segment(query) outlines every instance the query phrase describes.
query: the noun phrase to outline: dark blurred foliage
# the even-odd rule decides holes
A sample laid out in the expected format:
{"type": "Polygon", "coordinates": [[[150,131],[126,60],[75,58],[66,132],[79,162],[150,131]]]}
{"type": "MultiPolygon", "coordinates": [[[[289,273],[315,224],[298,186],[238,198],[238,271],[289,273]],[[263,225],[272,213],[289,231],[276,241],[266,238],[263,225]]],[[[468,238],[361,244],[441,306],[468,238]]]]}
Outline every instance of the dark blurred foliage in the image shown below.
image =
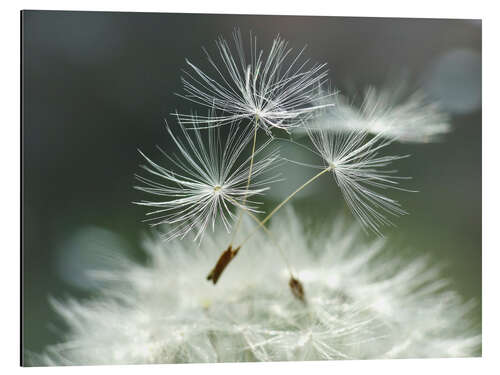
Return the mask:
{"type": "MultiPolygon", "coordinates": [[[[478,57],[478,66],[452,60],[452,72],[441,88],[442,100],[459,98],[480,103],[452,113],[453,132],[441,143],[392,146],[392,151],[413,156],[398,163],[401,174],[413,176],[410,186],[420,192],[395,194],[411,214],[397,220],[398,228],[387,230],[387,237],[404,252],[411,248],[413,254],[432,253],[438,263],[446,263],[447,276],[453,278],[455,288],[467,298],[481,299],[481,124],[480,91],[481,22],[467,20],[404,19],[321,17],[80,12],[24,11],[23,15],[24,175],[24,348],[37,351],[59,339],[58,319],[48,304],[48,296],[63,297],[67,295],[86,297],[88,292],[65,281],[60,272],[61,249],[81,227],[100,227],[115,232],[131,245],[130,251],[140,259],[140,235],[148,228],[142,221],[145,210],[130,203],[144,197],[132,188],[140,160],[137,147],[158,158],[154,146],[158,144],[168,151],[173,149],[162,123],[176,109],[186,112],[193,106],[173,94],[181,91],[180,77],[186,57],[202,68],[208,67],[201,47],[214,51],[214,41],[219,34],[229,38],[234,27],[239,27],[244,35],[251,29],[258,37],[260,47],[267,48],[278,33],[297,49],[307,44],[306,55],[314,61],[328,62],[332,84],[350,96],[369,84],[379,86],[400,78],[403,71],[416,85],[436,82],[432,74],[437,63],[450,51],[463,51],[478,57]]],[[[316,193],[295,201],[295,207],[320,218],[346,208],[330,181],[323,178],[316,193]]]]}

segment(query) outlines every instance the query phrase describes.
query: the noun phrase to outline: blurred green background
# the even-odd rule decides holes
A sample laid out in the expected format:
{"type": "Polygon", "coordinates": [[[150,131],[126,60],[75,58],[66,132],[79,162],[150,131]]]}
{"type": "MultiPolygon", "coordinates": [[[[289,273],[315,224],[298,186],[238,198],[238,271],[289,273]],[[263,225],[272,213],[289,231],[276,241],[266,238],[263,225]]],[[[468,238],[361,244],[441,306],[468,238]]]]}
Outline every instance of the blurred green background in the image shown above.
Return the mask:
{"type": "MultiPolygon", "coordinates": [[[[393,193],[411,214],[397,220],[397,228],[387,228],[386,235],[409,256],[431,253],[435,262],[446,264],[445,275],[452,279],[455,289],[465,297],[481,301],[481,20],[459,20],[358,18],[83,12],[24,11],[22,15],[24,150],[24,280],[23,341],[25,349],[38,352],[60,338],[60,321],[49,305],[48,297],[89,296],[90,286],[82,270],[96,265],[99,252],[114,246],[140,258],[140,236],[148,228],[142,221],[145,210],[130,203],[143,198],[142,193],[133,189],[135,173],[142,162],[136,150],[140,149],[158,160],[157,143],[168,151],[173,147],[163,127],[163,119],[176,109],[185,113],[194,106],[173,94],[182,91],[180,77],[186,57],[203,69],[207,66],[201,47],[214,51],[214,41],[219,34],[229,38],[234,27],[239,27],[245,37],[250,29],[258,36],[259,47],[267,48],[278,33],[298,50],[307,44],[306,56],[317,62],[328,62],[331,83],[347,95],[355,95],[368,85],[379,87],[405,76],[440,102],[450,115],[454,130],[440,144],[395,144],[390,151],[413,155],[397,164],[401,175],[414,177],[408,185],[420,193],[393,193]]],[[[317,217],[333,217],[338,211],[347,212],[341,196],[326,177],[295,199],[294,206],[317,217]]],[[[315,171],[289,167],[289,183],[275,186],[268,202],[269,207],[315,171]]],[[[283,152],[301,159],[301,151],[284,148],[283,152]]],[[[480,325],[480,307],[476,316],[480,325]]]]}

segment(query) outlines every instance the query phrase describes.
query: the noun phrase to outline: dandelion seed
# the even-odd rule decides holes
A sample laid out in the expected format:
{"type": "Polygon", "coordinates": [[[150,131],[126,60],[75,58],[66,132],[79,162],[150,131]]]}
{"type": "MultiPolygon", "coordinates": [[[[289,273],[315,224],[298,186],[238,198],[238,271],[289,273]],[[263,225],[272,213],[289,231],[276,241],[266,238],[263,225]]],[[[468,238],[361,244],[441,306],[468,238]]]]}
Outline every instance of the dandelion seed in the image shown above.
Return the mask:
{"type": "Polygon", "coordinates": [[[289,286],[291,290],[293,295],[300,300],[304,302],[305,302],[305,295],[303,286],[301,282],[296,278],[292,276],[289,281],[289,286]]]}
{"type": "MultiPolygon", "coordinates": [[[[130,261],[116,267],[89,273],[97,286],[95,299],[52,301],[53,306],[64,321],[67,328],[63,342],[50,346],[40,355],[27,355],[32,365],[136,364],[182,362],[217,362],[306,360],[463,357],[480,355],[481,337],[476,304],[472,301],[464,301],[452,288],[449,280],[442,279],[440,270],[429,257],[411,259],[396,257],[384,239],[366,241],[358,226],[338,220],[324,224],[328,229],[316,232],[314,236],[305,235],[303,219],[288,209],[273,221],[271,228],[278,241],[289,250],[290,256],[300,265],[298,275],[307,288],[308,304],[304,304],[292,297],[287,290],[289,275],[285,267],[279,269],[278,255],[262,232],[248,244],[248,251],[242,252],[216,288],[202,281],[207,262],[219,253],[229,236],[221,225],[215,234],[206,234],[202,252],[195,250],[188,239],[166,242],[152,236],[143,243],[149,259],[146,265],[130,261]]],[[[241,227],[246,234],[254,225],[245,221],[241,227]]]]}
{"type": "MultiPolygon", "coordinates": [[[[448,133],[451,129],[449,117],[440,107],[438,103],[432,101],[420,90],[410,92],[405,84],[401,84],[395,87],[384,87],[378,90],[373,87],[369,87],[365,90],[362,103],[359,108],[344,96],[340,95],[332,96],[330,102],[334,104],[333,108],[322,111],[308,126],[312,130],[317,129],[330,130],[343,132],[354,131],[365,131],[374,135],[381,134],[385,137],[391,138],[400,142],[410,142],[419,143],[439,141],[443,134],[448,133]]],[[[297,132],[306,132],[302,128],[298,128],[297,132]]],[[[324,100],[321,104],[325,104],[324,100]]]]}
{"type": "Polygon", "coordinates": [[[356,131],[345,133],[320,130],[322,131],[309,131],[309,136],[319,155],[326,163],[325,167],[331,171],[351,211],[360,221],[364,227],[381,235],[380,228],[384,225],[394,225],[387,215],[396,216],[407,214],[398,202],[383,195],[372,188],[384,190],[391,189],[409,191],[398,186],[398,180],[408,178],[395,176],[396,170],[386,170],[382,169],[392,162],[409,156],[379,156],[379,151],[391,143],[392,139],[384,139],[383,134],[367,139],[367,133],[362,131],[356,131]]]}
{"type": "Polygon", "coordinates": [[[201,120],[209,126],[218,126],[238,120],[247,119],[255,121],[258,126],[270,133],[270,129],[277,128],[288,130],[298,126],[316,110],[333,104],[317,105],[312,104],[323,98],[317,89],[327,78],[326,64],[315,64],[310,67],[309,60],[301,61],[304,49],[294,56],[286,41],[277,36],[266,56],[262,50],[257,50],[257,39],[250,34],[250,59],[246,56],[242,38],[238,29],[233,32],[235,54],[226,39],[219,37],[216,43],[221,62],[216,62],[206,50],[205,52],[214,71],[212,75],[206,73],[187,60],[188,64],[193,72],[183,72],[187,75],[182,80],[186,94],[181,97],[196,103],[216,110],[219,115],[212,117],[196,118],[191,115],[179,115],[187,123],[196,123],[201,120]]]}
{"type": "MultiPolygon", "coordinates": [[[[257,202],[247,198],[262,194],[275,179],[275,176],[260,178],[264,173],[268,172],[278,157],[277,150],[271,151],[264,159],[254,162],[251,173],[253,178],[247,189],[250,159],[242,156],[253,134],[247,129],[240,129],[237,124],[231,124],[227,138],[221,140],[221,130],[211,128],[202,130],[195,124],[193,129],[187,130],[182,121],[178,124],[182,137],[176,136],[167,124],[167,131],[177,147],[179,155],[171,156],[160,149],[167,160],[179,169],[179,172],[168,170],[141,153],[147,162],[142,168],[149,173],[151,177],[135,176],[143,185],[134,188],[163,199],[156,201],[145,200],[134,203],[157,209],[147,213],[152,226],[170,224],[173,228],[164,236],[168,239],[175,237],[183,237],[191,231],[196,231],[195,240],[200,240],[208,227],[213,227],[219,218],[229,232],[234,216],[233,210],[237,207],[246,207],[249,211],[257,212],[256,206],[257,202]],[[208,137],[208,145],[203,140],[201,132],[208,137]]],[[[266,142],[255,151],[256,156],[263,151],[269,142],[266,142]]]]}
{"type": "Polygon", "coordinates": [[[224,270],[234,257],[236,256],[240,249],[240,246],[233,250],[231,244],[222,254],[219,259],[212,271],[211,271],[207,277],[207,280],[212,280],[214,285],[216,284],[220,276],[224,270]]]}

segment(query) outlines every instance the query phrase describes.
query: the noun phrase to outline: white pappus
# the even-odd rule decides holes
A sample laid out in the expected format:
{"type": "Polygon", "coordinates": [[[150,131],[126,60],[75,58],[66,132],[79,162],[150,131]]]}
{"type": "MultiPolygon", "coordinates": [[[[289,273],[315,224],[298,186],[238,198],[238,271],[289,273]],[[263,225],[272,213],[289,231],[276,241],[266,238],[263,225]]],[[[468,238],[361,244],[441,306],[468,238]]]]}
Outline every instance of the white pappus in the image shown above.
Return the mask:
{"type": "Polygon", "coordinates": [[[236,29],[233,33],[234,45],[234,52],[227,41],[220,36],[216,43],[220,59],[220,63],[215,60],[205,51],[213,72],[209,75],[187,60],[187,63],[193,72],[184,71],[186,77],[181,79],[186,93],[180,96],[186,99],[217,111],[217,115],[206,117],[194,117],[189,114],[178,115],[187,123],[196,123],[201,120],[208,126],[219,126],[233,121],[246,119],[252,121],[269,134],[273,127],[287,130],[301,125],[303,121],[317,109],[328,107],[334,105],[330,103],[314,105],[331,94],[323,94],[317,89],[328,79],[324,64],[316,64],[309,66],[309,60],[301,61],[303,50],[294,56],[286,41],[277,36],[266,56],[262,50],[257,50],[257,39],[250,34],[250,56],[246,56],[240,31],[236,29]]]}
{"type": "MultiPolygon", "coordinates": [[[[308,127],[312,130],[355,131],[364,131],[376,135],[381,134],[387,138],[391,138],[399,142],[410,143],[424,143],[440,141],[443,135],[451,131],[451,127],[449,115],[443,111],[438,102],[430,99],[423,90],[417,90],[411,91],[405,83],[394,85],[386,85],[379,89],[372,86],[367,87],[362,96],[362,103],[358,106],[344,95],[336,93],[331,99],[319,101],[317,104],[333,103],[335,107],[330,107],[318,112],[313,120],[308,123],[308,127]]],[[[305,133],[305,129],[297,128],[297,133],[305,133]]]]}
{"type": "MultiPolygon", "coordinates": [[[[110,364],[311,360],[391,358],[456,357],[480,355],[481,343],[480,330],[474,317],[475,302],[463,300],[440,275],[440,271],[427,256],[404,260],[392,252],[384,239],[366,242],[359,229],[338,219],[326,230],[308,234],[303,227],[304,220],[289,209],[273,221],[271,228],[280,244],[285,248],[306,289],[307,304],[293,298],[287,286],[288,274],[275,248],[262,233],[256,235],[234,262],[216,288],[204,281],[207,261],[218,253],[228,239],[222,227],[216,236],[207,235],[201,252],[188,239],[165,242],[150,236],[143,245],[148,255],[148,263],[120,262],[115,269],[101,270],[89,273],[100,286],[94,299],[80,301],[71,299],[63,301],[52,300],[53,306],[64,320],[67,328],[64,342],[48,347],[43,354],[31,355],[31,363],[39,365],[110,364]]],[[[242,231],[248,233],[250,223],[245,222],[242,231]]]]}
{"type": "Polygon", "coordinates": [[[383,132],[370,138],[366,131],[352,131],[346,132],[322,130],[308,130],[309,137],[317,151],[310,150],[323,159],[325,165],[321,167],[325,171],[331,171],[351,211],[362,223],[363,227],[381,235],[380,227],[393,224],[389,217],[406,214],[397,201],[387,197],[379,192],[383,190],[392,189],[407,191],[412,191],[399,187],[398,181],[410,178],[407,177],[396,176],[397,170],[384,169],[392,162],[410,156],[383,156],[379,154],[380,150],[392,143],[392,139],[385,137],[383,132]]]}
{"type": "MultiPolygon", "coordinates": [[[[263,158],[254,162],[244,153],[253,134],[250,130],[235,123],[231,124],[225,137],[221,136],[221,129],[214,128],[200,129],[196,123],[189,131],[180,120],[179,125],[181,136],[176,136],[167,124],[166,128],[177,149],[177,153],[169,154],[159,148],[165,158],[176,167],[178,171],[168,170],[141,153],[147,163],[141,167],[149,174],[148,178],[137,174],[136,178],[143,184],[134,188],[158,197],[158,200],[144,200],[133,203],[155,209],[147,213],[152,226],[170,224],[170,230],[165,234],[165,238],[183,237],[191,231],[196,232],[194,239],[201,240],[206,229],[211,226],[213,230],[216,221],[220,220],[229,232],[234,216],[233,210],[238,206],[256,212],[256,202],[251,198],[266,191],[269,184],[276,180],[276,176],[262,176],[275,166],[278,158],[278,149],[274,149],[263,158]],[[249,186],[247,185],[250,173],[251,179],[249,186]]],[[[270,142],[269,140],[255,150],[254,157],[258,157],[270,142]]]]}

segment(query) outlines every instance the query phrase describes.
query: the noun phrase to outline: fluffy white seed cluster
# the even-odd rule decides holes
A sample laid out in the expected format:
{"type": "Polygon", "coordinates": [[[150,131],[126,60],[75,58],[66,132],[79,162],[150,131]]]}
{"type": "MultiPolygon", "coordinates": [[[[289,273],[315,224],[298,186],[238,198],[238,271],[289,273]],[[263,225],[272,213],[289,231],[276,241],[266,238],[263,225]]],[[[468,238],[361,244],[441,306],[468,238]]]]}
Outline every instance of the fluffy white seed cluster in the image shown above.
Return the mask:
{"type": "Polygon", "coordinates": [[[382,133],[368,139],[366,131],[338,132],[320,130],[318,131],[309,131],[309,137],[317,151],[316,154],[322,158],[326,168],[330,169],[351,211],[359,220],[365,229],[370,230],[377,234],[382,236],[381,229],[384,225],[393,225],[390,218],[406,214],[398,202],[384,195],[381,191],[392,189],[410,191],[399,187],[399,181],[409,178],[396,175],[397,170],[386,168],[393,162],[408,156],[381,156],[379,152],[393,141],[389,138],[385,138],[382,133]]]}
{"type": "Polygon", "coordinates": [[[136,203],[148,207],[147,220],[165,232],[143,242],[149,261],[142,265],[116,253],[114,266],[89,272],[97,288],[91,300],[51,301],[68,326],[65,341],[31,357],[33,364],[109,364],[303,360],[469,356],[480,353],[481,337],[472,319],[475,302],[463,302],[426,257],[406,261],[389,254],[386,242],[380,239],[366,244],[360,228],[380,234],[383,226],[392,224],[390,217],[405,214],[399,203],[381,193],[389,189],[400,189],[395,170],[385,169],[393,162],[405,156],[384,156],[381,151],[393,141],[418,142],[433,140],[450,129],[445,116],[418,93],[403,98],[399,90],[367,91],[361,109],[321,89],[328,76],[324,64],[311,65],[277,36],[267,54],[257,48],[256,38],[250,35],[250,54],[246,56],[240,31],[235,30],[233,47],[221,37],[217,42],[218,60],[207,54],[212,71],[207,73],[188,61],[190,70],[182,80],[185,92],[182,97],[210,109],[207,116],[177,114],[178,129],[166,128],[176,149],[162,152],[169,165],[154,161],[143,154],[146,173],[136,176],[148,198],[136,203]],[[265,174],[280,163],[272,134],[275,129],[306,131],[315,149],[309,149],[323,160],[323,166],[300,164],[322,170],[273,208],[262,221],[253,214],[258,212],[256,197],[263,194],[277,178],[265,174]],[[301,190],[325,173],[332,173],[360,227],[338,220],[327,230],[311,235],[304,230],[304,220],[288,209],[266,229],[266,222],[301,190]],[[208,277],[215,284],[224,270],[216,288],[205,280],[209,267],[218,261],[208,277]],[[270,137],[263,143],[257,142],[259,128],[270,137]]]}
{"type": "MultiPolygon", "coordinates": [[[[324,108],[315,119],[307,125],[312,129],[330,130],[343,132],[354,131],[364,131],[376,135],[381,134],[385,137],[401,142],[412,143],[427,143],[441,140],[443,135],[451,131],[449,115],[445,113],[437,102],[433,101],[421,90],[411,91],[407,84],[402,83],[398,85],[387,85],[379,89],[371,86],[367,87],[362,96],[362,101],[359,107],[342,94],[338,94],[327,100],[335,106],[324,108]]],[[[295,131],[304,133],[305,129],[297,128],[295,131]]],[[[326,104],[325,100],[317,103],[326,104]]],[[[324,93],[322,96],[327,97],[324,93]]]]}
{"type": "MultiPolygon", "coordinates": [[[[277,241],[287,250],[287,254],[305,288],[306,304],[293,297],[287,285],[289,275],[275,247],[264,234],[255,235],[244,250],[233,262],[216,287],[205,281],[207,267],[227,244],[228,238],[223,228],[214,236],[207,236],[200,250],[191,241],[177,239],[167,242],[151,237],[143,244],[148,256],[148,263],[121,262],[113,269],[96,271],[90,274],[100,285],[95,298],[83,301],[73,299],[51,302],[68,326],[65,342],[50,347],[41,355],[32,356],[32,363],[39,365],[172,363],[390,358],[455,357],[479,355],[481,339],[479,331],[470,317],[475,307],[474,301],[464,302],[426,257],[405,261],[389,253],[384,239],[366,244],[359,228],[337,220],[328,230],[308,234],[303,227],[303,219],[288,209],[273,221],[272,230],[277,241]]],[[[250,230],[250,223],[243,223],[242,236],[250,230]]]]}
{"type": "Polygon", "coordinates": [[[187,123],[207,123],[213,126],[218,126],[235,121],[245,119],[256,122],[259,127],[270,133],[273,128],[288,130],[297,127],[315,111],[333,105],[329,103],[314,105],[314,102],[324,101],[331,94],[325,94],[318,90],[327,80],[326,64],[310,64],[308,60],[302,58],[303,49],[297,53],[288,47],[288,43],[278,36],[274,40],[271,47],[267,53],[257,48],[257,39],[250,33],[249,44],[249,53],[246,53],[241,33],[238,29],[233,32],[233,47],[221,36],[216,42],[219,59],[215,59],[205,50],[212,72],[206,73],[188,60],[189,70],[184,71],[185,77],[182,78],[185,94],[180,96],[190,101],[215,110],[217,114],[205,117],[181,114],[180,118],[187,123]]]}
{"type": "MultiPolygon", "coordinates": [[[[213,229],[218,218],[229,232],[234,217],[234,207],[243,207],[255,213],[258,202],[254,201],[253,197],[264,193],[277,177],[266,173],[278,165],[278,149],[268,152],[266,157],[254,162],[244,153],[252,136],[251,129],[241,128],[236,124],[230,124],[228,133],[223,136],[219,128],[211,128],[201,131],[196,124],[189,131],[180,122],[181,136],[176,136],[167,124],[167,130],[176,147],[174,152],[165,152],[160,148],[165,160],[173,165],[177,170],[168,169],[141,153],[147,163],[142,167],[148,174],[135,176],[141,184],[135,188],[149,194],[154,200],[143,200],[135,203],[152,209],[147,215],[146,221],[153,226],[168,224],[172,227],[164,235],[165,239],[183,237],[190,232],[195,232],[194,240],[201,241],[207,228],[213,229]],[[250,171],[252,178],[248,183],[250,171]]],[[[254,157],[258,157],[270,142],[268,140],[254,151],[254,157]]]]}
{"type": "MultiPolygon", "coordinates": [[[[276,148],[267,156],[257,160],[262,150],[272,142],[274,129],[308,133],[318,155],[326,162],[326,168],[332,172],[348,205],[365,229],[382,236],[382,226],[393,225],[392,218],[406,213],[399,203],[385,194],[388,189],[407,190],[398,186],[399,181],[407,178],[394,175],[398,171],[383,169],[402,156],[384,156],[379,153],[393,141],[420,142],[435,140],[450,129],[447,116],[439,110],[438,105],[429,101],[419,91],[409,95],[405,84],[377,91],[373,88],[367,89],[361,108],[356,108],[340,95],[324,88],[327,78],[325,64],[310,65],[308,60],[302,61],[302,51],[295,54],[279,36],[275,38],[269,51],[265,52],[257,48],[256,38],[250,34],[250,52],[246,54],[241,33],[236,29],[233,33],[233,46],[221,37],[216,42],[218,59],[206,53],[212,72],[208,74],[187,60],[190,69],[182,80],[185,92],[181,97],[210,109],[207,116],[200,116],[193,112],[189,114],[177,114],[178,128],[185,138],[185,144],[169,128],[169,134],[174,141],[181,156],[172,157],[164,152],[170,163],[178,167],[177,173],[148,158],[145,169],[151,175],[138,177],[142,185],[135,187],[154,196],[135,203],[155,209],[147,214],[153,225],[169,224],[174,226],[165,238],[184,237],[187,233],[196,232],[195,239],[201,241],[206,230],[220,220],[227,229],[237,231],[240,218],[234,215],[234,209],[243,207],[255,211],[255,197],[264,193],[275,179],[271,178],[254,182],[278,160],[276,148]],[[225,125],[231,128],[229,135],[225,141],[213,136],[213,130],[225,125]],[[256,148],[258,129],[263,129],[269,137],[268,141],[256,148]],[[251,144],[251,157],[241,158],[244,151],[251,144]],[[237,137],[235,128],[243,129],[237,137]]],[[[325,170],[298,188],[271,212],[271,216],[300,191],[325,172],[325,170]]]]}

